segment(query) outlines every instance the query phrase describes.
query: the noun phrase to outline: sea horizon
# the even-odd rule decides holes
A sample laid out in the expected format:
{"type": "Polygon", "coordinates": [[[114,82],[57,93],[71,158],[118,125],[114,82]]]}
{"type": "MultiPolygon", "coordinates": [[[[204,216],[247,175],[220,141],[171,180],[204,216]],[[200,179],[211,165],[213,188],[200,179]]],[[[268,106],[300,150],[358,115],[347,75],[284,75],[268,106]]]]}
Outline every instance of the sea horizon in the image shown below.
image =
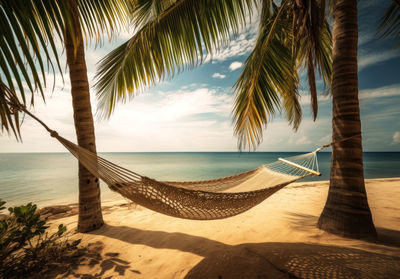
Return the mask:
{"type": "MultiPolygon", "coordinates": [[[[68,152],[16,152],[16,153],[0,153],[0,198],[6,201],[8,206],[32,202],[42,206],[76,203],[78,196],[78,164],[76,158],[68,152]]],[[[177,152],[165,151],[161,152],[99,152],[98,154],[110,161],[123,167],[151,178],[162,180],[202,180],[228,176],[255,168],[276,161],[279,157],[283,158],[306,153],[301,151],[291,152],[287,151],[283,152],[272,151],[240,152],[225,151],[221,152],[212,151],[208,152],[203,151],[177,152]]],[[[400,152],[363,152],[365,178],[377,178],[400,177],[400,152]]],[[[317,153],[319,164],[320,177],[308,177],[300,181],[320,181],[329,179],[331,152],[327,151],[317,153]]],[[[102,201],[109,201],[122,198],[109,189],[102,181],[101,183],[102,201]]]]}

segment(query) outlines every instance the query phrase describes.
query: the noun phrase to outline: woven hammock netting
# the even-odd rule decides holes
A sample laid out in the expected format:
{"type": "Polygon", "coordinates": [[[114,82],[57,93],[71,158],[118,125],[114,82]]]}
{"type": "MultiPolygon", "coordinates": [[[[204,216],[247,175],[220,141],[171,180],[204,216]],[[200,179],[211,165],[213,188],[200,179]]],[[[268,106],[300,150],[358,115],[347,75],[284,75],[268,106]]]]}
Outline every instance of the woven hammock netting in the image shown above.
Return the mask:
{"type": "Polygon", "coordinates": [[[257,205],[273,194],[287,185],[306,176],[318,174],[318,165],[316,152],[309,153],[291,157],[261,166],[255,169],[229,176],[211,180],[193,181],[159,181],[141,175],[114,164],[99,156],[69,141],[52,131],[52,135],[70,151],[79,161],[85,167],[94,175],[103,180],[108,186],[112,190],[140,205],[157,212],[171,216],[180,218],[198,220],[209,220],[225,218],[239,214],[257,205]]]}

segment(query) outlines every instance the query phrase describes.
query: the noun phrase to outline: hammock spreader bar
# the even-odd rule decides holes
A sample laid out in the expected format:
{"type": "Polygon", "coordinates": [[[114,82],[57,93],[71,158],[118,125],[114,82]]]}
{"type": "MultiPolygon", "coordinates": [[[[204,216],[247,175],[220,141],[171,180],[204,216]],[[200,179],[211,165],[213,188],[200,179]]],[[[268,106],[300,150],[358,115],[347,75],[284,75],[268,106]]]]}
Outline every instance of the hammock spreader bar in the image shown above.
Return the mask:
{"type": "Polygon", "coordinates": [[[298,168],[303,170],[307,171],[316,176],[320,176],[322,175],[321,173],[305,167],[289,161],[285,159],[281,158],[278,158],[278,160],[287,164],[298,168]]]}

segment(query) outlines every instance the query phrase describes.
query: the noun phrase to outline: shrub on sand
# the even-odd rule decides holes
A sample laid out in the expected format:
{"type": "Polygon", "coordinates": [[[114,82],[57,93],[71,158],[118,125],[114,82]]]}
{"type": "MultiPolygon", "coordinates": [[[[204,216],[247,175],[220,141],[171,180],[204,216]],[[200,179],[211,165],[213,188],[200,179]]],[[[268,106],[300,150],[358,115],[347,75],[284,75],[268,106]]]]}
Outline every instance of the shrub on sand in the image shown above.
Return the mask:
{"type": "MultiPolygon", "coordinates": [[[[68,258],[74,257],[79,255],[79,251],[78,246],[81,240],[79,239],[73,241],[69,239],[66,226],[60,224],[57,231],[53,233],[48,232],[49,225],[46,225],[46,220],[42,219],[35,204],[29,203],[26,205],[8,208],[9,215],[5,216],[0,221],[0,278],[5,278],[26,276],[34,272],[38,272],[43,269],[48,265],[63,261],[68,258]]],[[[5,202],[0,199],[0,211],[4,209],[5,202]]]]}

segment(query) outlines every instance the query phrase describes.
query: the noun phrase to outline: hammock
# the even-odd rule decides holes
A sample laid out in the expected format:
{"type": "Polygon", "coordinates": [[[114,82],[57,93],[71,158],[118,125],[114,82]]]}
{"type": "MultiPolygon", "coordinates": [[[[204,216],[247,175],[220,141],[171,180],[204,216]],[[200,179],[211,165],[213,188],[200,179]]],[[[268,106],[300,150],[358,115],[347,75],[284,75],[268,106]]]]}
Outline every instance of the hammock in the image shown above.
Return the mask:
{"type": "Polygon", "coordinates": [[[65,146],[79,161],[87,169],[94,175],[104,181],[110,189],[140,205],[157,212],[175,217],[196,220],[209,220],[225,218],[239,214],[257,205],[280,189],[293,182],[310,175],[319,175],[316,152],[308,153],[279,160],[252,170],[230,176],[210,180],[194,181],[158,181],[128,170],[109,161],[67,140],[52,131],[52,136],[65,146]]]}
{"type": "Polygon", "coordinates": [[[103,180],[108,186],[112,190],[140,205],[157,212],[174,217],[196,220],[210,220],[226,218],[236,215],[248,210],[257,205],[279,190],[291,183],[305,177],[312,175],[319,176],[317,156],[318,151],[332,144],[328,144],[312,152],[284,159],[280,158],[275,162],[261,166],[255,169],[229,176],[211,180],[193,181],[158,181],[128,170],[109,161],[75,144],[60,136],[39,119],[23,107],[22,110],[43,125],[46,130],[72,153],[78,159],[81,164],[95,176],[103,180]]]}

